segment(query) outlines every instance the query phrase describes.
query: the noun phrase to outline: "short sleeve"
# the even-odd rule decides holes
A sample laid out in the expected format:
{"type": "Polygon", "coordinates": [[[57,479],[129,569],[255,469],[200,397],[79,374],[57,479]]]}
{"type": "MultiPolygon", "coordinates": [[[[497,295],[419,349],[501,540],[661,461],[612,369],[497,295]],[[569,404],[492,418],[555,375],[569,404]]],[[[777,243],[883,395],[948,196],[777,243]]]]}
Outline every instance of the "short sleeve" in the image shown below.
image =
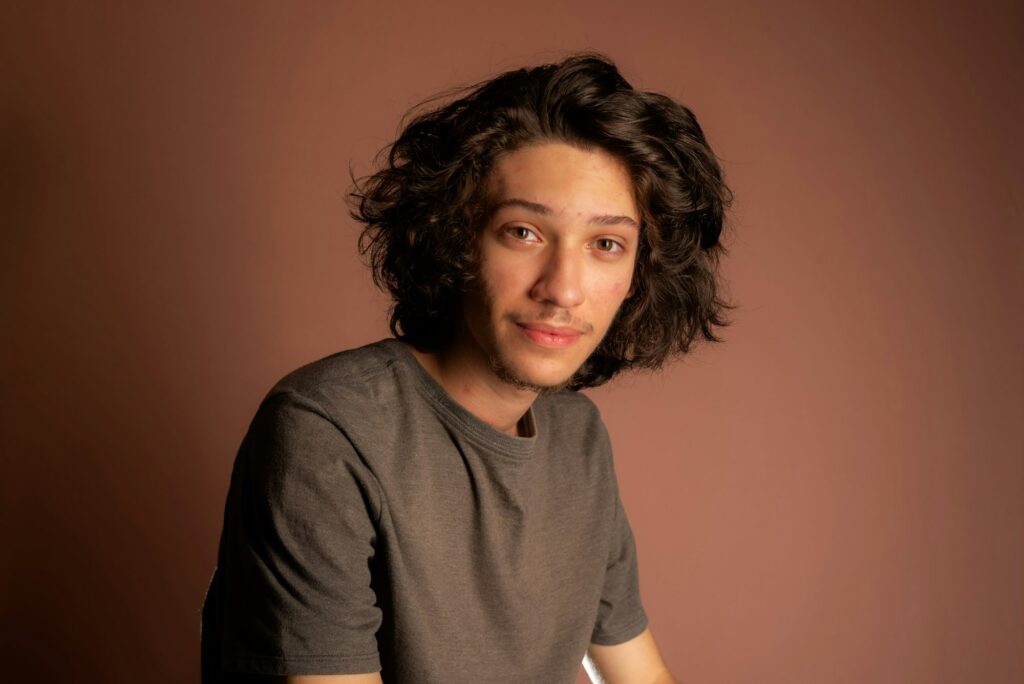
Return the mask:
{"type": "Polygon", "coordinates": [[[591,643],[599,645],[615,645],[629,640],[643,632],[649,624],[640,599],[637,558],[634,540],[624,509],[616,491],[614,513],[606,572],[594,630],[591,637],[591,643]]]}
{"type": "Polygon", "coordinates": [[[221,665],[225,671],[272,675],[303,674],[340,674],[379,671],[380,665],[375,635],[383,618],[370,582],[381,496],[374,477],[358,457],[350,442],[315,402],[288,392],[271,396],[262,404],[241,446],[232,476],[215,585],[219,581],[221,665]]]}

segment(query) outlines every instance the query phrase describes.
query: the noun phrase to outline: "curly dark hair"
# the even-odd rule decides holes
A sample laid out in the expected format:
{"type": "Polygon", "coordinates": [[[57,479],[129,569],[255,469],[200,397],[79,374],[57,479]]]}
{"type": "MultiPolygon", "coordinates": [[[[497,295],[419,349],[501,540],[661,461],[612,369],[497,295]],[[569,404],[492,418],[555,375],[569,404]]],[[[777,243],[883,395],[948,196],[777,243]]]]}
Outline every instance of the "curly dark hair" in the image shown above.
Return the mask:
{"type": "Polygon", "coordinates": [[[715,329],[727,325],[718,271],[724,213],[732,198],[719,165],[691,111],[664,95],[633,89],[606,56],[582,53],[557,63],[512,71],[441,98],[462,97],[431,109],[438,99],[425,102],[426,111],[414,116],[394,143],[381,152],[381,170],[356,182],[351,196],[353,218],[365,224],[358,244],[372,267],[375,284],[391,293],[394,303],[389,320],[392,333],[425,351],[443,348],[454,336],[463,298],[476,274],[477,235],[487,210],[486,178],[499,155],[542,141],[560,141],[586,149],[603,149],[622,162],[631,175],[642,224],[631,295],[624,301],[604,339],[568,384],[572,390],[600,385],[627,368],[659,369],[670,356],[688,352],[694,340],[720,341],[715,329]]]}

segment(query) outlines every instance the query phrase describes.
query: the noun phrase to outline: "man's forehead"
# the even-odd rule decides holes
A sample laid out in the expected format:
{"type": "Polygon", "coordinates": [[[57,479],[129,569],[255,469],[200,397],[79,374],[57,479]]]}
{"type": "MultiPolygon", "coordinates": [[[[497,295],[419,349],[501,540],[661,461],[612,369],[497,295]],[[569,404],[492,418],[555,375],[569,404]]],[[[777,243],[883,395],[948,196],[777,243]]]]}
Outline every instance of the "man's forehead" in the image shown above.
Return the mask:
{"type": "Polygon", "coordinates": [[[564,210],[568,201],[584,200],[587,206],[575,208],[585,210],[596,218],[595,223],[639,225],[639,213],[633,181],[625,166],[618,158],[600,149],[586,149],[559,143],[549,144],[544,155],[529,154],[530,146],[504,153],[497,158],[484,182],[484,204],[487,217],[509,207],[522,209],[538,215],[551,216],[564,210]],[[596,174],[592,168],[588,174],[583,169],[588,166],[593,167],[596,162],[600,169],[596,174]],[[567,180],[575,178],[576,183],[567,180]]]}

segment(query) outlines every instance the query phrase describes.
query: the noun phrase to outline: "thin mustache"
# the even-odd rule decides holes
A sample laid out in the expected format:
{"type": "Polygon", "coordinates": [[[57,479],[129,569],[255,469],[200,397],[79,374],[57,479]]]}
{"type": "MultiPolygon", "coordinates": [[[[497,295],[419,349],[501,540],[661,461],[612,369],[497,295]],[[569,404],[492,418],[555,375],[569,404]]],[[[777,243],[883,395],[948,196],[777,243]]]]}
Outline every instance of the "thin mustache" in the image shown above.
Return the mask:
{"type": "Polygon", "coordinates": [[[589,322],[579,319],[574,318],[569,312],[562,310],[552,310],[541,312],[532,316],[516,314],[514,318],[517,322],[526,324],[535,323],[540,323],[553,326],[568,327],[575,329],[583,333],[589,333],[593,331],[593,326],[589,322]]]}

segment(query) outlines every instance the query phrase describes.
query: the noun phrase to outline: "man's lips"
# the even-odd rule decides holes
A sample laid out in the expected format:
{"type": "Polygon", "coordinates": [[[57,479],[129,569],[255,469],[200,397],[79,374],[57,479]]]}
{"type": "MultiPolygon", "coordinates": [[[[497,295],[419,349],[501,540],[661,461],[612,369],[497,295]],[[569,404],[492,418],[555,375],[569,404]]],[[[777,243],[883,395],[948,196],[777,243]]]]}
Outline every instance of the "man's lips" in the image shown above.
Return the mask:
{"type": "Polygon", "coordinates": [[[518,326],[529,339],[540,346],[552,348],[562,348],[570,346],[578,340],[584,332],[579,329],[569,326],[553,326],[545,324],[518,322],[518,326]]]}

